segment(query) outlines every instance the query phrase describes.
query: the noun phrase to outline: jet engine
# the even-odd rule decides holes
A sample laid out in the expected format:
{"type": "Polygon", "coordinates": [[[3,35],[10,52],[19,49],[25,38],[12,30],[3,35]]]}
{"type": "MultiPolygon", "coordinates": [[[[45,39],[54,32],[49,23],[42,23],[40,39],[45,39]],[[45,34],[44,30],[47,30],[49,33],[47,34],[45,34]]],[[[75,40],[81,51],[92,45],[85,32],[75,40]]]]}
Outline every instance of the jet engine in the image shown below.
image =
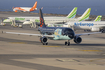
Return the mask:
{"type": "Polygon", "coordinates": [[[78,44],[82,42],[82,38],[77,36],[75,37],[74,38],[74,42],[78,44]]]}
{"type": "Polygon", "coordinates": [[[40,40],[42,44],[43,42],[43,46],[45,43],[47,45],[48,44],[47,41],[48,40],[47,37],[43,36],[45,37],[41,37],[40,40]]]}

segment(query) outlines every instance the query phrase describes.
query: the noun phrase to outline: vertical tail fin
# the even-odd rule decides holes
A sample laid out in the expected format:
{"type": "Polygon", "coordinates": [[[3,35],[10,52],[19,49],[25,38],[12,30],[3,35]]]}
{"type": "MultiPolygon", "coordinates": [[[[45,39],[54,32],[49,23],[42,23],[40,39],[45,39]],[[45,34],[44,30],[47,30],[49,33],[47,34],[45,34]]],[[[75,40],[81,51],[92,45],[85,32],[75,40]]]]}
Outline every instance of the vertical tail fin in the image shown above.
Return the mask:
{"type": "Polygon", "coordinates": [[[32,8],[29,10],[32,11],[37,10],[37,1],[36,1],[32,8]]]}
{"type": "Polygon", "coordinates": [[[77,7],[73,7],[75,8],[68,14],[67,18],[75,18],[77,10],[77,7]]]}
{"type": "Polygon", "coordinates": [[[39,8],[39,12],[40,20],[40,27],[46,27],[43,16],[42,10],[40,9],[39,8]]]}
{"type": "Polygon", "coordinates": [[[83,21],[84,20],[89,19],[91,8],[88,8],[80,18],[79,16],[79,21],[83,21]]]}
{"type": "Polygon", "coordinates": [[[102,16],[100,14],[99,17],[98,15],[94,21],[101,21],[102,16]]]}

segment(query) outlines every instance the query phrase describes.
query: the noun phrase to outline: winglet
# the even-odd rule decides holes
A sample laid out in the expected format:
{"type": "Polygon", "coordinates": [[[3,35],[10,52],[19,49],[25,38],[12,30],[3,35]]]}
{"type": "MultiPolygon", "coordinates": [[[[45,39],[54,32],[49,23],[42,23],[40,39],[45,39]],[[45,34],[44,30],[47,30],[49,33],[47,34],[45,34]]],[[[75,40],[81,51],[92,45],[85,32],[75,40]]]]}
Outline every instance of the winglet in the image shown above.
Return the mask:
{"type": "Polygon", "coordinates": [[[91,8],[88,8],[80,18],[79,16],[79,21],[83,21],[84,20],[89,19],[91,8]]]}
{"type": "Polygon", "coordinates": [[[40,9],[39,8],[39,12],[40,20],[40,27],[46,27],[43,16],[42,10],[40,9]]]}
{"type": "Polygon", "coordinates": [[[75,8],[68,14],[67,18],[75,18],[77,11],[77,7],[73,7],[75,8]]]}
{"type": "Polygon", "coordinates": [[[99,17],[98,15],[94,21],[101,21],[102,16],[100,14],[99,17]]]}

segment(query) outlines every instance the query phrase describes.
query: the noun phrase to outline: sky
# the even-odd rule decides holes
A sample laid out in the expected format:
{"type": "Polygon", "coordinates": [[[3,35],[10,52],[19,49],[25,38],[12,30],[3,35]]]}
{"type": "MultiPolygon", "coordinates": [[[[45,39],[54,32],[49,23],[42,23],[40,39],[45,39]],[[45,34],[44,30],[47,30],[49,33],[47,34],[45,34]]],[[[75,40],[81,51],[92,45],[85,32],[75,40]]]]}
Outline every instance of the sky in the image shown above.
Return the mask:
{"type": "MultiPolygon", "coordinates": [[[[92,8],[91,13],[92,11],[92,15],[95,11],[95,14],[99,13],[97,14],[103,14],[104,16],[105,9],[104,11],[105,3],[104,5],[105,1],[105,0],[37,0],[38,4],[37,7],[39,8],[43,7],[43,12],[45,13],[49,13],[47,12],[51,13],[49,12],[54,13],[58,13],[63,14],[61,13],[68,14],[74,7],[78,7],[78,12],[76,12],[81,14],[88,8],[92,8]]],[[[7,9],[12,10],[12,7],[32,7],[36,0],[0,0],[0,9],[7,9]]],[[[37,10],[36,12],[38,12],[37,10]]]]}

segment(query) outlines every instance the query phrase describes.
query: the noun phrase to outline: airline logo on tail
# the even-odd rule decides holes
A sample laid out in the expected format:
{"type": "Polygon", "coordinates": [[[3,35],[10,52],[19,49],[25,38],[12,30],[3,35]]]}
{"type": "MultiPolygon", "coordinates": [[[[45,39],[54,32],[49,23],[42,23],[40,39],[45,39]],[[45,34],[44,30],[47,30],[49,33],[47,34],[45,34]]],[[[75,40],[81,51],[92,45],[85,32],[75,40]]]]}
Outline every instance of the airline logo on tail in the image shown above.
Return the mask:
{"type": "Polygon", "coordinates": [[[74,8],[69,14],[67,17],[68,18],[75,18],[77,10],[77,7],[74,7],[74,8]]]}
{"type": "Polygon", "coordinates": [[[45,23],[44,22],[43,14],[40,8],[40,12],[39,10],[40,14],[39,13],[40,18],[40,27],[46,27],[45,23]]]}
{"type": "Polygon", "coordinates": [[[100,14],[99,17],[98,15],[94,21],[101,21],[102,16],[100,14]]]}
{"type": "Polygon", "coordinates": [[[28,7],[16,7],[14,8],[13,6],[13,11],[16,12],[29,12],[37,10],[37,1],[36,1],[32,8],[28,7]]]}
{"type": "Polygon", "coordinates": [[[32,8],[29,10],[32,11],[37,10],[37,1],[36,1],[32,8]]]}
{"type": "Polygon", "coordinates": [[[41,17],[40,19],[40,27],[42,27],[44,23],[44,21],[41,17]]]}
{"type": "Polygon", "coordinates": [[[79,21],[83,21],[84,20],[89,19],[91,8],[88,8],[85,12],[80,18],[79,21]]]}

